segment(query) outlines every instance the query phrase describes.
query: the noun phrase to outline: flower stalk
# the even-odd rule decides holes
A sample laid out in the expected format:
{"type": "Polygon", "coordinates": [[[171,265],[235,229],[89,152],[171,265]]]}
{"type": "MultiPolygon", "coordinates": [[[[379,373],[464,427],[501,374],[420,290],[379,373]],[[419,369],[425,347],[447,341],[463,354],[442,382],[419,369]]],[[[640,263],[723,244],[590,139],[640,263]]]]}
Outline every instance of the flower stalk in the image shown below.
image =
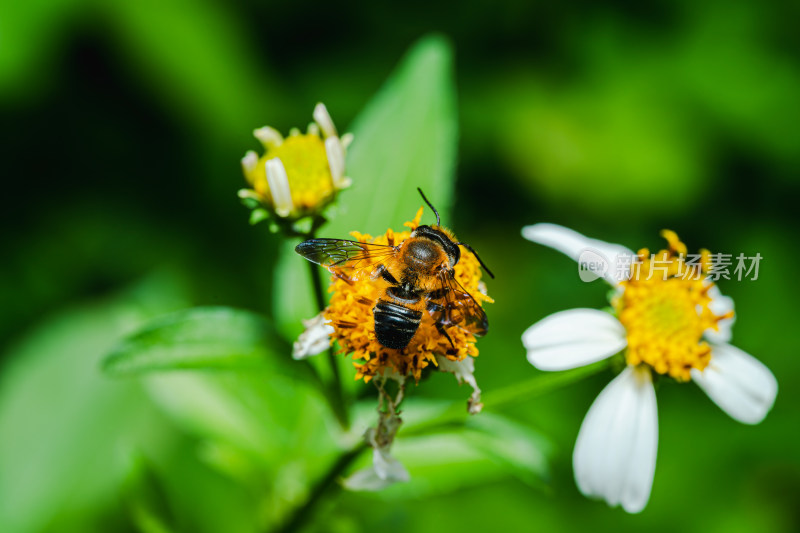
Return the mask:
{"type": "MultiPolygon", "coordinates": [[[[341,380],[341,375],[333,346],[330,346],[327,352],[327,357],[331,371],[331,379],[326,391],[326,395],[331,403],[331,407],[341,427],[347,430],[350,426],[349,413],[345,404],[341,380]]],[[[311,278],[314,295],[318,309],[321,313],[326,309],[326,305],[322,282],[320,278],[318,269],[313,263],[307,262],[309,274],[311,278]]],[[[310,233],[303,236],[305,238],[313,238],[313,234],[310,233]]]]}
{"type": "Polygon", "coordinates": [[[326,493],[331,490],[341,490],[341,486],[336,482],[340,477],[368,446],[364,441],[352,448],[342,453],[323,476],[314,486],[305,502],[294,510],[284,523],[274,531],[284,533],[296,531],[311,518],[316,507],[326,493]]]}

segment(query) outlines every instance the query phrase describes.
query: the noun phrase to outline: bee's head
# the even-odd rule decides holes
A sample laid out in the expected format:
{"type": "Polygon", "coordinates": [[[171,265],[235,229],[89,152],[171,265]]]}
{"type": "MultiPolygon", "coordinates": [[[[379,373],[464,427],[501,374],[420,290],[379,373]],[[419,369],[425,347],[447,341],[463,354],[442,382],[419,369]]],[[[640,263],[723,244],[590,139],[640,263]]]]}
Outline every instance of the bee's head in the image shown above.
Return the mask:
{"type": "Polygon", "coordinates": [[[435,242],[443,248],[448,258],[451,268],[457,264],[460,259],[460,249],[445,233],[438,229],[427,225],[420,225],[412,232],[411,237],[423,237],[435,242]]]}

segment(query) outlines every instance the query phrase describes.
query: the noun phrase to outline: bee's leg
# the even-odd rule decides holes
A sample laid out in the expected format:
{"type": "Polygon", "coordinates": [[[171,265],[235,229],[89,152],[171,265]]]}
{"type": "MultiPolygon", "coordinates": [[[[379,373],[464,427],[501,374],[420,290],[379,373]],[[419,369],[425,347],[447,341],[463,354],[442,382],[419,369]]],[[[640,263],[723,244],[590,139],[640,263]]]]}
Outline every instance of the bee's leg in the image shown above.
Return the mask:
{"type": "MultiPolygon", "coordinates": [[[[350,285],[354,285],[356,280],[345,274],[339,270],[333,271],[333,272],[334,277],[347,283],[350,285]]],[[[368,299],[362,296],[357,296],[356,299],[361,304],[370,306],[374,305],[374,301],[368,299]]]]}
{"type": "Polygon", "coordinates": [[[454,342],[445,329],[445,324],[443,320],[446,316],[444,312],[445,308],[443,305],[432,301],[428,301],[426,307],[428,311],[434,319],[435,326],[438,332],[448,340],[453,348],[455,349],[454,342]]]}
{"type": "Polygon", "coordinates": [[[351,321],[341,320],[338,320],[330,322],[338,328],[345,329],[351,329],[356,327],[359,325],[356,323],[351,321]]]}
{"type": "Polygon", "coordinates": [[[376,278],[380,277],[389,283],[393,285],[398,285],[399,281],[389,272],[383,264],[379,264],[373,275],[376,278]]]}
{"type": "Polygon", "coordinates": [[[428,299],[433,300],[440,300],[444,298],[448,293],[450,289],[447,287],[442,287],[432,291],[428,295],[428,299]]]}
{"type": "Polygon", "coordinates": [[[442,335],[450,342],[451,346],[455,349],[455,347],[454,343],[452,339],[446,331],[443,324],[442,324],[438,322],[435,323],[437,331],[442,335]]]}
{"type": "Polygon", "coordinates": [[[371,300],[363,296],[359,295],[357,296],[356,297],[356,301],[362,304],[363,305],[370,306],[370,307],[374,306],[375,302],[374,300],[371,300]]]}
{"type": "Polygon", "coordinates": [[[355,282],[351,277],[346,275],[342,271],[337,269],[338,270],[332,270],[332,273],[334,277],[347,283],[352,286],[355,282]]]}

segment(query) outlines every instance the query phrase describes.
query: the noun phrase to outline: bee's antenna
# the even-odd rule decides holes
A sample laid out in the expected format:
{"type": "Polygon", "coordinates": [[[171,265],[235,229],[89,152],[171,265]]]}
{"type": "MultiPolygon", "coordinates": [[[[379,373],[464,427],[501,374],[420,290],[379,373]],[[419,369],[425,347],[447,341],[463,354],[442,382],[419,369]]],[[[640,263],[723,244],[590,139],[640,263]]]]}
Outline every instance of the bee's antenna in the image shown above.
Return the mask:
{"type": "Polygon", "coordinates": [[[440,226],[440,217],[438,212],[436,209],[429,201],[425,196],[420,187],[416,188],[426,203],[433,211],[436,216],[437,220],[437,226],[440,226]]]}
{"type": "Polygon", "coordinates": [[[493,279],[495,278],[494,274],[491,272],[481,259],[477,253],[468,243],[459,242],[454,244],[466,247],[476,258],[479,262],[481,266],[489,275],[493,279]]]}

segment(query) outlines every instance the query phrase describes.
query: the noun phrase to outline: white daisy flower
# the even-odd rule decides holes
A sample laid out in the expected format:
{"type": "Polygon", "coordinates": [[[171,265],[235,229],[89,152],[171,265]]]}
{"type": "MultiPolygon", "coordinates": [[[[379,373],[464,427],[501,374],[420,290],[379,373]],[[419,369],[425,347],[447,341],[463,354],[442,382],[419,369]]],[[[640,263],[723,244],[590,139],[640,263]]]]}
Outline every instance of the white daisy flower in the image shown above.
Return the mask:
{"type": "Polygon", "coordinates": [[[684,382],[692,380],[721,408],[733,418],[748,425],[760,422],[771,408],[777,393],[777,382],[770,370],[752,356],[729,344],[734,316],[732,299],[723,296],[707,275],[710,264],[708,251],[703,251],[697,264],[687,260],[686,248],[673,231],[661,232],[670,245],[652,256],[646,248],[635,254],[625,247],[588,238],[567,228],[550,224],[538,224],[522,228],[524,238],[552,247],[582,263],[599,257],[607,263],[597,272],[615,289],[611,304],[615,314],[593,309],[576,309],[554,313],[526,329],[522,337],[529,362],[541,370],[556,371],[583,366],[612,356],[624,350],[628,367],[605,388],[593,403],[582,424],[573,454],[575,477],[579,490],[587,496],[604,499],[610,506],[620,505],[629,513],[641,512],[649,499],[655,469],[658,432],[653,372],[684,382]]]}

